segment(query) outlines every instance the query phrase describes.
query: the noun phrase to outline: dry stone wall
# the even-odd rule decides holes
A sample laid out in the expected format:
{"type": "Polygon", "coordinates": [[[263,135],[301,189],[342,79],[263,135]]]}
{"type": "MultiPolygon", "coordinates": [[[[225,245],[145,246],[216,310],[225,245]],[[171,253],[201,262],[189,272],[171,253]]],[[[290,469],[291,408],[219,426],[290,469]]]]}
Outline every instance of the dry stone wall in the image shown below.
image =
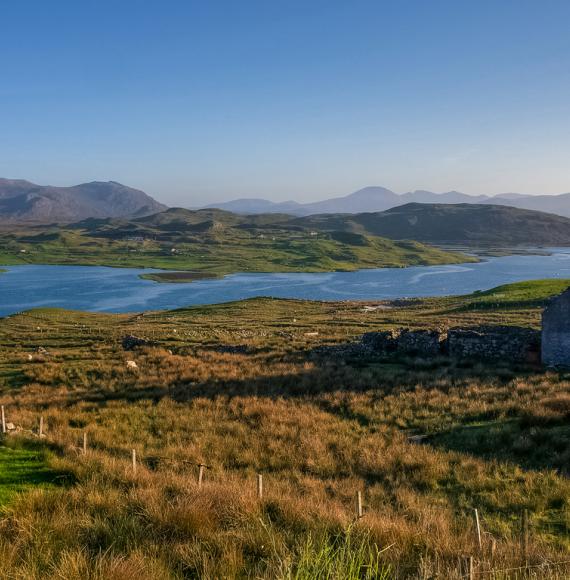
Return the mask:
{"type": "Polygon", "coordinates": [[[533,329],[509,326],[491,326],[461,329],[451,329],[446,333],[435,330],[418,330],[402,329],[387,331],[369,332],[363,335],[360,340],[339,345],[320,347],[315,350],[317,354],[353,357],[371,357],[386,358],[402,355],[417,356],[423,358],[430,358],[438,356],[448,356],[458,359],[491,360],[506,360],[516,362],[538,362],[540,349],[540,332],[533,329]]]}
{"type": "Polygon", "coordinates": [[[493,327],[481,327],[469,329],[452,329],[448,331],[447,342],[447,352],[450,357],[460,359],[501,360],[520,362],[535,362],[540,348],[540,332],[533,329],[509,326],[497,326],[493,327]]]}

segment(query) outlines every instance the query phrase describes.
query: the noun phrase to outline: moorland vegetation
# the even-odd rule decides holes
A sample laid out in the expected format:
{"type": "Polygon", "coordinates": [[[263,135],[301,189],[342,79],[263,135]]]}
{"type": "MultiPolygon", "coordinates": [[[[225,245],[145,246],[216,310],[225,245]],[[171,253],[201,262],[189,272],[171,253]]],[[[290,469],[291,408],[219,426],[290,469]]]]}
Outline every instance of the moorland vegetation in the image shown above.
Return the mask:
{"type": "Polygon", "coordinates": [[[480,578],[567,578],[570,543],[570,375],[530,365],[406,357],[391,360],[326,358],[317,354],[319,346],[347,342],[370,330],[402,327],[440,329],[481,324],[539,326],[541,310],[548,298],[568,286],[568,280],[523,283],[462,297],[371,303],[323,303],[265,298],[164,312],[113,315],[45,309],[16,314],[0,321],[0,395],[9,421],[23,430],[6,438],[0,457],[5,472],[27,452],[41,475],[23,474],[17,488],[1,477],[0,562],[11,578],[465,578],[469,555],[480,578]],[[146,338],[155,344],[124,352],[120,339],[128,334],[146,338]],[[362,492],[364,516],[355,518],[355,497],[362,492]],[[256,475],[263,475],[263,497],[257,497],[256,475]],[[528,534],[521,534],[521,518],[527,510],[528,534]],[[206,466],[201,487],[197,483],[199,463],[206,466]],[[477,509],[481,527],[480,545],[473,511],[477,509]],[[35,437],[42,416],[45,438],[35,437]],[[87,454],[82,455],[82,435],[86,434],[87,454]],[[136,450],[136,473],[132,467],[132,450],[136,450]]]}

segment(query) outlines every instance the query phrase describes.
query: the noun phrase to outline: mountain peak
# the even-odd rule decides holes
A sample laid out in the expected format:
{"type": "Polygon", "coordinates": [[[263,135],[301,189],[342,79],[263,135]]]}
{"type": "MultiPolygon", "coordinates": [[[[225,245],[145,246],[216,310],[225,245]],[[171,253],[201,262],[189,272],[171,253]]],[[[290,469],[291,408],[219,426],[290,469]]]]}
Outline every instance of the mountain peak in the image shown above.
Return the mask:
{"type": "Polygon", "coordinates": [[[167,208],[142,191],[114,182],[95,181],[68,187],[41,186],[22,180],[0,179],[0,220],[10,221],[59,222],[75,222],[90,218],[124,218],[154,214],[167,208]]]}

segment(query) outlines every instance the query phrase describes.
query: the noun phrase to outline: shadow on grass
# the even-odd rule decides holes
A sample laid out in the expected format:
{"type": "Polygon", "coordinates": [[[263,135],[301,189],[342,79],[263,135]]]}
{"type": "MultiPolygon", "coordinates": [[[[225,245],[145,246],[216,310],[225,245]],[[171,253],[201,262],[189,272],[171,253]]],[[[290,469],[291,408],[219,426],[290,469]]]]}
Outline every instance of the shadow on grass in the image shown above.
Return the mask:
{"type": "MultiPolygon", "coordinates": [[[[139,383],[136,376],[130,377],[116,390],[104,388],[104,378],[98,378],[96,388],[94,380],[90,389],[67,394],[63,404],[69,407],[79,403],[91,403],[103,405],[110,401],[132,401],[147,399],[157,402],[166,397],[179,402],[189,401],[196,398],[237,397],[249,396],[294,399],[334,392],[362,392],[377,391],[380,397],[396,392],[400,393],[416,389],[420,385],[426,389],[432,388],[442,391],[468,385],[475,380],[491,379],[497,383],[507,384],[514,379],[537,374],[536,369],[526,366],[515,366],[505,363],[497,363],[493,365],[471,362],[454,362],[444,357],[433,359],[396,358],[388,360],[359,358],[355,360],[312,356],[310,351],[300,351],[286,354],[280,361],[297,365],[297,371],[283,374],[266,374],[244,378],[238,377],[229,379],[213,377],[197,381],[165,380],[168,375],[166,366],[164,374],[157,375],[155,384],[146,380],[139,383]]],[[[249,354],[231,354],[238,364],[248,365],[249,354]]],[[[270,368],[271,359],[261,361],[265,367],[270,368]]],[[[49,405],[49,401],[40,401],[40,405],[49,405]]],[[[346,411],[337,410],[346,419],[346,411]]],[[[160,364],[169,364],[167,359],[160,364]]]]}
{"type": "Polygon", "coordinates": [[[49,466],[50,454],[54,452],[50,450],[41,442],[36,442],[16,439],[14,440],[5,440],[0,443],[0,507],[9,502],[16,494],[40,487],[44,488],[61,485],[68,485],[73,483],[73,476],[69,473],[56,470],[49,466]]]}
{"type": "Polygon", "coordinates": [[[530,417],[524,417],[460,426],[431,436],[423,441],[433,446],[474,455],[488,460],[492,459],[514,463],[527,470],[536,470],[553,469],[564,476],[570,476],[570,420],[561,418],[537,421],[530,417]]]}

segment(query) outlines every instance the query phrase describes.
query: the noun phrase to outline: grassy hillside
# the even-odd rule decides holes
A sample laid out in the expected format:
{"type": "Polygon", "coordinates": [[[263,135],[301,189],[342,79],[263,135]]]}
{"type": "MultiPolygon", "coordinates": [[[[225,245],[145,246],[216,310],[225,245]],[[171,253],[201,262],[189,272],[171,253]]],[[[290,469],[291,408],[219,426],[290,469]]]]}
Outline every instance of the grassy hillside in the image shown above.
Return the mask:
{"type": "Polygon", "coordinates": [[[315,347],[350,340],[369,330],[401,327],[429,328],[479,324],[513,324],[537,327],[544,302],[569,281],[523,283],[469,296],[376,303],[331,303],[262,299],[137,315],[106,315],[41,309],[3,319],[0,325],[0,399],[11,422],[34,431],[42,414],[52,453],[49,469],[72,473],[76,484],[35,490],[4,506],[0,539],[3,566],[15,577],[110,578],[465,578],[465,556],[472,555],[478,575],[506,579],[516,567],[531,565],[524,578],[567,578],[570,543],[570,376],[503,362],[490,366],[470,361],[405,358],[384,363],[315,356],[315,347]],[[119,341],[127,332],[155,340],[156,346],[124,353],[119,341]],[[521,551],[521,513],[529,509],[528,548],[521,551]],[[363,492],[364,517],[355,521],[356,491],[363,492]],[[473,509],[478,508],[483,534],[479,550],[473,509]],[[263,474],[264,498],[256,497],[256,474],[263,474]],[[198,463],[207,464],[202,487],[197,486],[198,463]],[[84,431],[90,446],[86,457],[79,452],[84,431]],[[139,464],[132,473],[131,450],[136,449],[139,464]],[[127,369],[126,360],[135,361],[139,369],[127,369]]]}
{"type": "Polygon", "coordinates": [[[568,288],[569,284],[568,280],[562,279],[549,279],[545,280],[528,281],[504,285],[485,291],[479,291],[473,294],[465,304],[464,308],[477,309],[516,308],[523,308],[539,307],[543,305],[547,299],[551,296],[560,294],[568,288]]]}
{"type": "Polygon", "coordinates": [[[475,260],[462,254],[447,252],[415,242],[396,242],[375,236],[351,234],[343,232],[321,232],[275,223],[275,219],[282,220],[283,216],[240,216],[219,210],[202,210],[194,212],[176,209],[152,216],[129,221],[117,220],[87,220],[66,228],[58,227],[42,227],[0,231],[0,264],[27,263],[101,265],[127,267],[145,267],[222,274],[241,271],[274,272],[352,270],[360,268],[397,267],[413,265],[455,263],[475,260]]]}
{"type": "Polygon", "coordinates": [[[244,216],[217,209],[193,211],[174,208],[151,216],[131,220],[91,219],[67,226],[5,227],[0,231],[0,264],[33,263],[99,265],[126,267],[149,267],[220,275],[237,271],[272,272],[310,272],[455,263],[476,260],[474,258],[424,245],[423,242],[458,245],[470,248],[484,247],[543,246],[570,245],[570,219],[543,213],[502,206],[463,204],[455,205],[410,204],[379,213],[318,215],[300,218],[276,214],[244,216]]]}
{"type": "Polygon", "coordinates": [[[471,204],[425,204],[411,203],[382,212],[373,213],[320,215],[298,218],[294,223],[304,227],[314,227],[322,230],[349,231],[362,234],[383,236],[392,239],[410,239],[426,242],[465,244],[474,246],[485,245],[511,246],[516,245],[537,246],[570,246],[570,219],[546,213],[503,206],[471,204]]]}

